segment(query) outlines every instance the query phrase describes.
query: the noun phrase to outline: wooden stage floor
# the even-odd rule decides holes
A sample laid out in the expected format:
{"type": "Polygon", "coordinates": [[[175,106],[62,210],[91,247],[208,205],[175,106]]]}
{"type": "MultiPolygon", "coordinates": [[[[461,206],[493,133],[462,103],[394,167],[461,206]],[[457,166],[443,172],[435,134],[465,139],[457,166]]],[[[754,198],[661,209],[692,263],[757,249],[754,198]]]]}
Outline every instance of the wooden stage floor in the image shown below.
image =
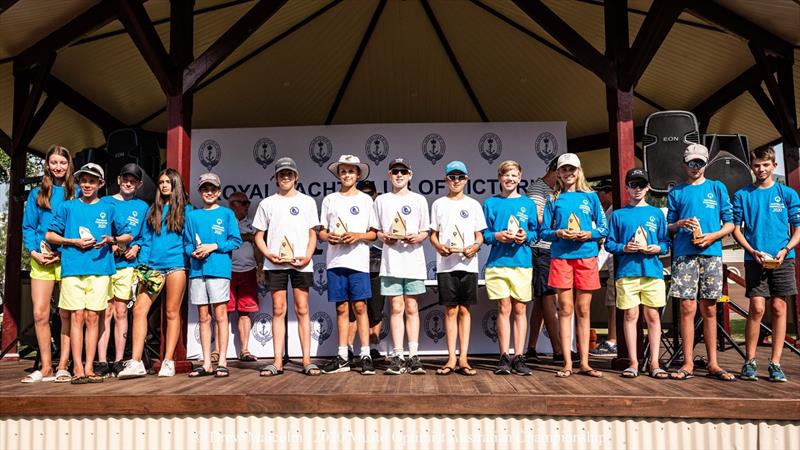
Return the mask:
{"type": "MultiPolygon", "coordinates": [[[[25,385],[18,382],[32,361],[0,362],[0,417],[41,416],[175,415],[289,414],[422,415],[511,415],[766,420],[800,420],[800,357],[784,351],[784,367],[790,382],[774,384],[763,378],[756,382],[727,383],[704,377],[705,371],[698,369],[695,378],[687,381],[656,380],[643,376],[632,380],[621,378],[618,372],[608,370],[610,358],[594,358],[594,367],[607,370],[601,380],[575,374],[567,379],[555,379],[555,368],[545,357],[542,364],[532,364],[534,376],[493,376],[494,357],[473,357],[472,366],[479,370],[477,376],[436,376],[433,371],[444,361],[437,357],[424,357],[428,375],[385,376],[380,371],[374,376],[361,376],[357,368],[349,373],[311,377],[302,375],[297,364],[288,364],[286,374],[273,378],[260,378],[256,369],[265,363],[231,363],[231,377],[227,379],[189,379],[185,374],[169,379],[160,379],[154,376],[133,380],[108,379],[102,384],[73,386],[69,384],[40,383],[25,385]]],[[[720,354],[723,367],[738,372],[742,362],[735,350],[729,350],[720,354]]],[[[768,349],[759,348],[760,374],[765,377],[768,349]]]]}

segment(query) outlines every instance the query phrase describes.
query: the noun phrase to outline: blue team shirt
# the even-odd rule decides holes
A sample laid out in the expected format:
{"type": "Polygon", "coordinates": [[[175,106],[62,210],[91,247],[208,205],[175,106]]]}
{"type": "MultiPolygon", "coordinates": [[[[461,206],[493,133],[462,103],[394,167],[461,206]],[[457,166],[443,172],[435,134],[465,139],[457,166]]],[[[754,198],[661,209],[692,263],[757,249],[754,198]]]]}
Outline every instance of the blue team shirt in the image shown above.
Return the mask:
{"type": "Polygon", "coordinates": [[[487,226],[483,233],[485,243],[492,246],[487,260],[486,267],[513,267],[532,268],[532,250],[530,245],[538,239],[538,215],[535,203],[527,196],[508,198],[498,195],[485,199],[483,208],[487,226]],[[526,231],[527,235],[526,242],[522,244],[510,243],[501,243],[495,239],[495,233],[507,229],[508,221],[512,215],[518,220],[520,227],[526,231]]]}
{"type": "Polygon", "coordinates": [[[212,277],[231,279],[232,257],[231,252],[241,246],[242,240],[240,235],[238,222],[233,211],[228,208],[220,206],[213,209],[196,209],[187,214],[183,238],[184,250],[190,262],[189,278],[212,277]],[[204,259],[200,260],[190,256],[197,246],[197,238],[204,244],[218,244],[218,249],[211,253],[204,259]]]}
{"type": "MultiPolygon", "coordinates": [[[[65,203],[65,189],[61,186],[54,185],[51,189],[50,201],[51,209],[44,209],[39,207],[35,201],[40,191],[40,187],[35,187],[29,194],[25,207],[22,226],[23,230],[23,242],[25,249],[29,252],[35,251],[40,252],[40,244],[45,238],[51,219],[61,204],[65,203]]],[[[56,250],[55,245],[52,249],[56,250]]]]}
{"type": "Polygon", "coordinates": [[[552,196],[548,196],[543,213],[543,218],[541,226],[541,234],[543,240],[552,242],[551,249],[551,257],[563,259],[579,259],[597,257],[599,250],[598,241],[606,236],[608,232],[606,217],[598,196],[595,192],[561,192],[554,201],[552,196]],[[591,239],[583,242],[563,239],[556,237],[556,230],[567,228],[569,216],[574,213],[578,217],[582,231],[591,231],[591,239]]]}
{"type": "MultiPolygon", "coordinates": [[[[143,225],[146,223],[146,216],[149,207],[147,203],[140,199],[132,199],[127,201],[118,199],[112,196],[105,196],[100,200],[110,204],[114,207],[116,215],[121,217],[128,224],[128,233],[132,235],[133,241],[128,244],[128,247],[139,246],[141,251],[141,237],[143,225]]],[[[116,268],[120,269],[128,267],[134,267],[138,264],[140,252],[135,259],[129,260],[122,255],[115,255],[116,268]]]]}
{"type": "MultiPolygon", "coordinates": [[[[699,185],[682,184],[675,187],[669,192],[667,199],[667,206],[668,210],[667,219],[668,224],[674,223],[681,219],[695,217],[700,221],[701,231],[705,234],[719,231],[724,223],[732,223],[732,208],[727,190],[724,184],[717,180],[707,179],[699,185]]],[[[673,236],[672,257],[692,255],[713,256],[722,256],[722,247],[721,240],[716,241],[704,249],[692,244],[693,232],[681,227],[673,236]]]]}
{"type": "MultiPolygon", "coordinates": [[[[184,253],[183,242],[183,229],[179,232],[175,232],[168,229],[166,223],[166,219],[169,209],[169,204],[163,206],[161,225],[161,233],[157,234],[149,224],[145,221],[139,241],[141,245],[139,256],[139,261],[146,264],[155,269],[163,270],[188,267],[188,261],[184,253]]],[[[184,211],[184,229],[185,227],[186,216],[194,208],[189,204],[187,204],[184,211]]]]}
{"type": "Polygon", "coordinates": [[[644,231],[649,245],[660,245],[660,255],[666,255],[669,249],[669,239],[666,220],[661,210],[650,205],[636,206],[627,205],[623,208],[613,211],[609,221],[609,232],[604,244],[605,249],[614,256],[614,273],[615,279],[626,277],[638,277],[663,278],[663,266],[658,255],[650,255],[639,252],[635,253],[625,253],[622,248],[633,239],[637,229],[641,226],[644,231]]]}
{"type": "MultiPolygon", "coordinates": [[[[100,241],[104,236],[119,236],[128,232],[128,227],[123,218],[116,214],[113,205],[99,200],[91,204],[86,203],[81,199],[74,199],[61,204],[51,220],[48,229],[68,239],[80,239],[79,228],[84,227],[88,229],[96,240],[100,241]]],[[[110,244],[98,249],[94,248],[82,249],[73,245],[66,245],[61,247],[61,277],[93,275],[99,276],[116,274],[116,267],[110,244]]]]}
{"type": "MultiPolygon", "coordinates": [[[[742,231],[748,243],[756,250],[768,253],[773,257],[790,241],[790,230],[789,225],[796,227],[800,226],[800,198],[795,190],[776,182],[769,188],[759,188],[753,185],[749,185],[741,189],[734,194],[733,208],[733,223],[742,227],[742,231]]],[[[793,248],[787,254],[785,259],[795,259],[795,252],[793,248]]],[[[745,252],[745,260],[755,260],[750,253],[745,252]]]]}

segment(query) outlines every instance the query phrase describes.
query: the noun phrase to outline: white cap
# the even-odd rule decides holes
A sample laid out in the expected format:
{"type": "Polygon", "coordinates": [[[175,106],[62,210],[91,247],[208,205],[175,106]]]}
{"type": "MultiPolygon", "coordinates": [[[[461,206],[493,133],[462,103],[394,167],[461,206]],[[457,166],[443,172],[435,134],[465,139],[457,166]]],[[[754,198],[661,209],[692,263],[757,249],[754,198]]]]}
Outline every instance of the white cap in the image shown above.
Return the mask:
{"type": "Polygon", "coordinates": [[[564,153],[558,157],[556,169],[560,168],[563,166],[567,165],[579,168],[581,167],[581,163],[579,158],[576,154],[572,153],[564,153]]]}
{"type": "Polygon", "coordinates": [[[694,160],[699,159],[707,163],[709,158],[709,152],[707,148],[703,145],[694,143],[696,144],[691,144],[685,149],[684,156],[684,162],[688,162],[694,160]]]}

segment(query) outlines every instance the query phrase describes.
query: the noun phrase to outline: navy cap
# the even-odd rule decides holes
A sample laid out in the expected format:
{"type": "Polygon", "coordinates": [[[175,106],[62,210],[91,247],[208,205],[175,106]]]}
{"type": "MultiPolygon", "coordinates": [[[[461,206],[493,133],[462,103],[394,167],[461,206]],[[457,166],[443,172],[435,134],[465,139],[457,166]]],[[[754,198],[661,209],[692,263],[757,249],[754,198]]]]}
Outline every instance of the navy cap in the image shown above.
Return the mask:
{"type": "Polygon", "coordinates": [[[633,180],[640,179],[645,181],[649,183],[649,177],[646,171],[642,169],[638,168],[634,168],[629,170],[626,174],[625,180],[626,184],[633,180]]]}

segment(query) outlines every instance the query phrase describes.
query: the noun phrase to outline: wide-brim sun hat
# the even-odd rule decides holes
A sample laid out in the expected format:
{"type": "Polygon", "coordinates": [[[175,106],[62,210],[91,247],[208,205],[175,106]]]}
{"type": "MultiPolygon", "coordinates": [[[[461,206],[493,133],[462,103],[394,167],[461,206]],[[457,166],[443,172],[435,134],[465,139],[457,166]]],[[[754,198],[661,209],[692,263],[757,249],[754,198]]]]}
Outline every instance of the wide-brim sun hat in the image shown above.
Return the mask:
{"type": "Polygon", "coordinates": [[[339,177],[338,172],[338,167],[343,164],[355,166],[360,169],[359,175],[357,179],[359,181],[366,179],[369,176],[370,168],[367,163],[362,163],[358,157],[353,155],[341,155],[339,160],[328,165],[328,170],[337,178],[339,177]]]}

